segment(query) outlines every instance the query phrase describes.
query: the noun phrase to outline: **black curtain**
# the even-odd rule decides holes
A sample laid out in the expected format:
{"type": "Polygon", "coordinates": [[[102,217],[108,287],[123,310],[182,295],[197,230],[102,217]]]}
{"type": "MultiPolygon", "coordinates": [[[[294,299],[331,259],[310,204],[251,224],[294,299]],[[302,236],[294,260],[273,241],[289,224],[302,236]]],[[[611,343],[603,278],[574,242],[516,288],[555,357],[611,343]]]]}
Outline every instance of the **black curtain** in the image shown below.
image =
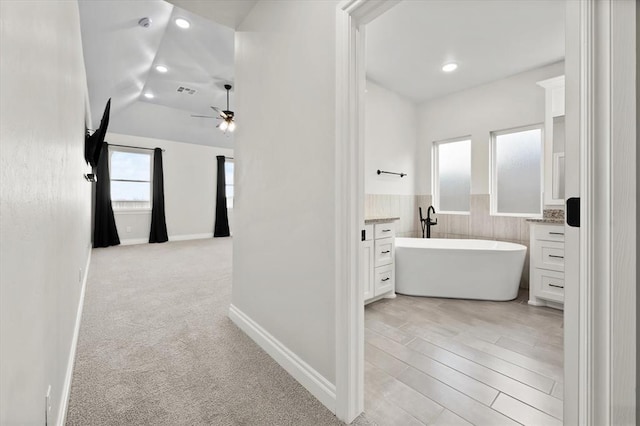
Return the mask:
{"type": "Polygon", "coordinates": [[[94,232],[94,238],[93,247],[106,247],[120,244],[119,238],[115,222],[110,191],[110,181],[108,157],[108,144],[103,141],[98,161],[96,173],[97,179],[95,194],[96,196],[95,203],[94,232]]]}
{"type": "Polygon", "coordinates": [[[153,180],[153,198],[151,224],[149,243],[160,243],[167,242],[168,238],[166,225],[165,214],[163,175],[162,150],[159,148],[154,148],[154,155],[153,180]]]}
{"type": "Polygon", "coordinates": [[[214,232],[214,237],[226,237],[230,236],[227,210],[226,193],[225,166],[225,156],[217,156],[217,185],[216,208],[216,214],[214,232]]]}
{"type": "Polygon", "coordinates": [[[96,167],[100,156],[102,145],[104,141],[109,122],[110,109],[111,97],[107,103],[101,120],[100,127],[91,135],[88,134],[88,129],[86,129],[85,138],[85,159],[92,167],[96,167]]]}

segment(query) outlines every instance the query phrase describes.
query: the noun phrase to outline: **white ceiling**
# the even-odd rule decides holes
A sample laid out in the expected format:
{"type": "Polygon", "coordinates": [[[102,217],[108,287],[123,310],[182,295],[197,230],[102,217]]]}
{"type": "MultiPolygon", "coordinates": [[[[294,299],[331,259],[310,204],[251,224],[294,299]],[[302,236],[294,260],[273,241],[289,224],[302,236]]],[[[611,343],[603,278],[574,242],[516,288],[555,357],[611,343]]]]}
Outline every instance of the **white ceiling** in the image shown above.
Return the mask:
{"type": "Polygon", "coordinates": [[[258,0],[170,0],[171,3],[181,8],[228,27],[236,29],[248,14],[251,10],[258,0]]]}
{"type": "Polygon", "coordinates": [[[564,58],[564,0],[429,0],[413,1],[405,0],[366,26],[366,66],[368,78],[418,103],[500,79],[528,70],[559,61],[564,58]],[[441,66],[451,60],[459,64],[459,68],[451,73],[442,73],[441,66]]]}
{"type": "MultiPolygon", "coordinates": [[[[190,114],[215,115],[210,106],[226,107],[225,83],[233,83],[234,67],[234,30],[161,0],[125,1],[86,1],[79,1],[82,36],[93,126],[97,128],[108,97],[112,99],[112,104],[109,131],[119,133],[229,148],[233,148],[233,134],[224,134],[214,127],[219,123],[216,119],[194,118],[190,114]],[[191,24],[190,29],[180,29],[174,22],[177,17],[186,18],[191,24]],[[138,26],[138,19],[149,17],[153,21],[149,29],[138,26]],[[170,70],[164,75],[155,70],[156,65],[164,65],[170,70]],[[196,90],[193,94],[176,92],[180,86],[196,90]],[[149,100],[142,95],[151,92],[155,97],[149,100]]],[[[233,111],[233,90],[230,105],[233,111]]],[[[227,20],[231,19],[229,13],[223,16],[227,20]]],[[[238,116],[237,120],[240,127],[242,118],[238,116]]]]}

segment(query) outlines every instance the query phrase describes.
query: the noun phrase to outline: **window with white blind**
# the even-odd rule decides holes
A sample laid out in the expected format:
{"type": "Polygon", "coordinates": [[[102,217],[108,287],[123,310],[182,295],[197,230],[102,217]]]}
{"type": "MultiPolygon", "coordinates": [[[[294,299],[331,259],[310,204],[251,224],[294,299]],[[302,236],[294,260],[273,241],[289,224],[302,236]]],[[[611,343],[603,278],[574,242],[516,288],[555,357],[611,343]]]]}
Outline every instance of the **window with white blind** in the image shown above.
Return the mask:
{"type": "Polygon", "coordinates": [[[439,213],[468,214],[470,210],[471,152],[471,139],[467,137],[443,141],[434,142],[432,154],[432,189],[435,209],[439,213]]]}
{"type": "Polygon", "coordinates": [[[115,210],[147,210],[151,209],[151,201],[152,187],[151,183],[152,171],[152,152],[145,152],[130,150],[123,150],[110,148],[110,182],[112,205],[115,210]]]}
{"type": "Polygon", "coordinates": [[[538,216],[542,214],[542,180],[543,174],[542,167],[543,137],[541,124],[492,133],[491,150],[491,213],[495,215],[516,216],[538,216]]]}

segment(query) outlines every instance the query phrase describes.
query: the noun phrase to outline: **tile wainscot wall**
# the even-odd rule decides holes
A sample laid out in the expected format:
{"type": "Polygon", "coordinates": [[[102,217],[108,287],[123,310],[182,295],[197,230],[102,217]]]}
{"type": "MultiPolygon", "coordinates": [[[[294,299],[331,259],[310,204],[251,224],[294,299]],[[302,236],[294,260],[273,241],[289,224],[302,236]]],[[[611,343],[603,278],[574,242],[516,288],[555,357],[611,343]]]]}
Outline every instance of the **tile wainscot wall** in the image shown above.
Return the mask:
{"type": "MultiPolygon", "coordinates": [[[[524,218],[517,217],[495,216],[490,216],[490,199],[488,194],[472,194],[470,200],[470,215],[464,215],[434,214],[439,223],[432,228],[432,237],[437,238],[497,240],[518,243],[527,247],[527,252],[521,280],[521,287],[528,288],[529,284],[529,225],[524,218]]],[[[421,237],[422,234],[419,221],[418,207],[422,207],[424,215],[428,206],[432,205],[432,195],[391,195],[365,194],[365,217],[382,217],[389,216],[400,217],[398,237],[421,237]]]]}

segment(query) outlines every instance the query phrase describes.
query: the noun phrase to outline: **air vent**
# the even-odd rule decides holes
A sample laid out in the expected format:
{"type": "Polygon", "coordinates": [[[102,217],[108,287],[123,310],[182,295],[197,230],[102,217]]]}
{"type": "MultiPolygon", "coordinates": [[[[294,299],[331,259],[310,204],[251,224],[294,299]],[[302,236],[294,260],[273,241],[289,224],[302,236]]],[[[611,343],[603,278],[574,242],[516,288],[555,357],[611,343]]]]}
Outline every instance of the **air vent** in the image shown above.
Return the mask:
{"type": "Polygon", "coordinates": [[[177,92],[185,94],[193,95],[196,91],[195,89],[191,89],[187,87],[181,86],[180,85],[177,89],[177,92]]]}

